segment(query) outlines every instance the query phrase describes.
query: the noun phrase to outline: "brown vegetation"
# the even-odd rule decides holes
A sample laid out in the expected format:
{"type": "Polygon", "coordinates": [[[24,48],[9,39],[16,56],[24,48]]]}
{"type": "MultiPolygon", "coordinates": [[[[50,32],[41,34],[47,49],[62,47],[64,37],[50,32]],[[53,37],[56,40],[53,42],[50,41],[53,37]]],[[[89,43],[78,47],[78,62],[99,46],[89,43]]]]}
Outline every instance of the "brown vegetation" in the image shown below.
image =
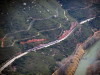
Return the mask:
{"type": "Polygon", "coordinates": [[[85,52],[82,47],[83,46],[79,46],[79,47],[77,51],[76,56],[75,54],[71,62],[67,68],[65,74],[66,75],[73,75],[75,72],[78,65],[79,61],[82,57],[85,52]]]}
{"type": "Polygon", "coordinates": [[[85,52],[82,47],[81,44],[77,50],[76,55],[73,55],[73,54],[67,58],[66,58],[60,62],[57,63],[60,65],[60,68],[53,73],[52,75],[64,75],[62,74],[67,75],[73,75],[75,72],[78,65],[79,61],[82,57],[85,52]]]}
{"type": "Polygon", "coordinates": [[[86,75],[95,75],[100,74],[100,60],[96,60],[98,61],[94,61],[96,62],[92,64],[87,67],[86,75]]]}
{"type": "Polygon", "coordinates": [[[100,50],[98,50],[96,58],[98,59],[96,60],[100,60],[100,50]]]}
{"type": "Polygon", "coordinates": [[[100,39],[100,30],[96,32],[95,32],[93,36],[91,38],[91,36],[88,38],[87,39],[83,44],[83,48],[84,50],[91,46],[93,44],[100,39]]]}
{"type": "MultiPolygon", "coordinates": [[[[60,64],[60,68],[53,73],[52,75],[73,75],[75,72],[79,62],[85,52],[85,49],[92,45],[93,43],[100,39],[100,31],[97,31],[97,33],[96,31],[92,37],[90,36],[85,42],[80,45],[81,44],[77,44],[77,46],[75,50],[76,50],[76,51],[75,55],[71,55],[71,58],[70,56],[67,58],[66,58],[59,63],[57,64],[60,64]]],[[[89,65],[87,69],[86,75],[91,75],[100,74],[100,51],[98,51],[97,56],[97,61],[93,64],[89,65]]]]}
{"type": "Polygon", "coordinates": [[[73,54],[69,56],[70,57],[64,58],[61,62],[57,62],[57,64],[59,68],[59,69],[55,71],[52,75],[64,75],[65,73],[66,68],[68,67],[71,62],[72,58],[73,58],[73,54]]]}
{"type": "MultiPolygon", "coordinates": [[[[87,67],[86,75],[93,75],[100,74],[100,50],[98,50],[96,58],[98,59],[95,61],[96,62],[92,64],[87,67]]],[[[100,39],[100,30],[96,32],[95,32],[93,36],[92,36],[90,40],[87,40],[88,44],[91,43],[92,44],[96,41],[100,39]]],[[[86,47],[86,46],[85,45],[85,47],[86,47]]]]}
{"type": "Polygon", "coordinates": [[[97,60],[98,61],[96,61],[92,64],[87,67],[86,75],[93,75],[100,74],[100,49],[97,53],[97,58],[96,56],[97,60]]]}

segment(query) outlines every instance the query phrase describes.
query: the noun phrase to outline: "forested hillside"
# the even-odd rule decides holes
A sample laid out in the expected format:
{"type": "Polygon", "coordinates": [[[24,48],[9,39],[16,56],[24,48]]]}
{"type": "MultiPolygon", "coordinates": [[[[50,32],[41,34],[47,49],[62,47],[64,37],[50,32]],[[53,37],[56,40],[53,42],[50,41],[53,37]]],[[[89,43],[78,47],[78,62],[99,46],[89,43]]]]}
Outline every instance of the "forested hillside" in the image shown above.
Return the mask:
{"type": "MultiPolygon", "coordinates": [[[[87,19],[90,14],[90,13],[86,11],[91,8],[89,7],[85,9],[80,9],[87,7],[89,3],[85,4],[80,3],[80,1],[75,1],[75,4],[71,3],[72,2],[68,0],[67,5],[67,6],[60,2],[55,0],[18,0],[20,1],[12,0],[2,0],[0,6],[3,9],[0,9],[1,14],[0,15],[0,39],[0,63],[1,64],[5,62],[15,56],[19,54],[17,53],[22,53],[28,50],[41,44],[43,44],[56,40],[63,34],[65,30],[69,30],[71,26],[71,23],[77,21],[79,22],[83,20],[87,19]],[[43,41],[33,42],[32,41],[29,43],[30,40],[35,40],[33,39],[38,39],[36,40],[43,39],[47,39],[43,41]],[[21,44],[21,42],[26,42],[23,44],[21,44]]],[[[56,70],[58,66],[56,64],[57,61],[61,61],[64,58],[69,56],[74,50],[77,44],[78,43],[83,42],[93,33],[91,30],[91,26],[89,26],[89,23],[86,23],[82,25],[79,24],[72,34],[66,39],[63,41],[59,43],[49,47],[41,49],[35,52],[31,52],[24,56],[14,61],[14,63],[13,63],[3,71],[4,74],[13,75],[39,75],[50,75],[56,70]]],[[[94,12],[93,15],[95,15],[94,12]]]]}

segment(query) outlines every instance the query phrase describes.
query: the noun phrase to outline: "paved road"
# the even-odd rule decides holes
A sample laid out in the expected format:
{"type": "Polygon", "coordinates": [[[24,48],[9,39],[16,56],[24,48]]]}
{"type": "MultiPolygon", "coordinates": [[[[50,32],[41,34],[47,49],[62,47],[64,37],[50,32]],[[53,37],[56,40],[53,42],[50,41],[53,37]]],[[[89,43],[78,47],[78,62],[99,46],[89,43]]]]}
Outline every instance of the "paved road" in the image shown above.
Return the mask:
{"type": "Polygon", "coordinates": [[[17,59],[25,55],[31,51],[35,51],[42,48],[47,47],[48,47],[55,44],[60,42],[67,38],[74,30],[75,28],[71,31],[70,32],[70,33],[63,38],[62,39],[53,41],[46,44],[44,44],[40,46],[30,49],[23,53],[17,56],[10,60],[4,65],[0,68],[0,74],[5,67],[6,69],[6,67],[17,59]]]}
{"type": "Polygon", "coordinates": [[[29,52],[25,52],[15,57],[9,61],[4,65],[0,68],[0,74],[1,72],[1,71],[13,62],[16,60],[14,59],[17,59],[27,54],[29,52]]]}
{"type": "MultiPolygon", "coordinates": [[[[72,28],[74,29],[70,31],[70,33],[63,38],[62,39],[53,41],[46,44],[44,44],[40,46],[30,49],[23,53],[15,57],[9,61],[4,65],[0,68],[0,74],[1,72],[1,71],[14,61],[19,58],[25,55],[29,52],[31,51],[35,51],[39,49],[53,45],[60,42],[64,40],[73,32],[76,27],[74,28],[72,28]]],[[[24,31],[28,31],[30,29],[33,24],[35,20],[44,20],[42,19],[33,19],[30,23],[30,25],[27,30],[22,30],[14,32],[15,33],[16,33],[24,31]]],[[[58,12],[58,7],[56,10],[56,15],[50,16],[48,18],[44,18],[44,19],[48,19],[52,17],[58,17],[59,13],[58,12]]],[[[90,18],[83,21],[78,24],[82,24],[86,22],[90,21],[96,17],[92,17],[94,18],[90,18]]],[[[13,33],[9,33],[5,35],[3,39],[8,35],[13,33]]]]}
{"type": "MultiPolygon", "coordinates": [[[[4,68],[5,68],[14,61],[16,60],[14,59],[17,59],[25,55],[31,51],[35,51],[39,49],[53,45],[60,42],[64,40],[73,32],[76,27],[74,28],[72,28],[74,29],[70,31],[70,33],[63,38],[62,39],[53,41],[46,44],[44,44],[40,46],[30,49],[23,53],[15,57],[9,61],[4,65],[0,68],[0,74],[4,68]]],[[[81,24],[86,23],[84,22],[90,21],[95,18],[96,17],[85,20],[79,23],[81,24]]]]}
{"type": "Polygon", "coordinates": [[[92,17],[94,18],[90,18],[80,22],[79,24],[83,24],[89,21],[90,21],[96,17],[92,17]]]}

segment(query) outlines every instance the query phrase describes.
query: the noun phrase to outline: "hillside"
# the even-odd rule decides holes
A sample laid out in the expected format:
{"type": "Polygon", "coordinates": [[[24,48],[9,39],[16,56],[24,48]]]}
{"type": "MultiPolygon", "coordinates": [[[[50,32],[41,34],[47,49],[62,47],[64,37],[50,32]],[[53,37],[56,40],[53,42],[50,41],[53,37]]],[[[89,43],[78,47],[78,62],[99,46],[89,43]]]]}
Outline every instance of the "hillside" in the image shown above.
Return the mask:
{"type": "Polygon", "coordinates": [[[0,17],[1,22],[0,23],[1,31],[0,29],[1,34],[0,39],[0,48],[1,52],[0,55],[2,55],[1,59],[0,63],[4,62],[7,59],[20,51],[21,48],[22,52],[26,51],[28,49],[33,48],[33,47],[43,43],[48,43],[46,42],[52,41],[58,38],[55,37],[58,36],[61,32],[61,31],[69,28],[70,26],[71,21],[76,21],[68,15],[69,14],[65,12],[66,13],[65,15],[68,16],[70,21],[65,22],[66,20],[66,18],[64,17],[64,11],[59,4],[55,1],[49,1],[49,2],[45,0],[43,2],[42,0],[32,1],[31,0],[27,2],[27,0],[25,1],[17,1],[11,0],[13,1],[8,1],[8,2],[5,0],[6,1],[2,1],[1,8],[3,5],[3,9],[0,9],[1,12],[0,17]],[[47,39],[46,41],[42,42],[33,42],[28,44],[20,45],[20,42],[28,41],[33,39],[47,39]],[[26,3],[26,5],[22,5],[25,3],[26,3]],[[3,56],[3,54],[4,54],[6,55],[3,56]],[[57,18],[56,16],[57,14],[57,18]],[[67,24],[67,28],[66,26],[67,24]],[[5,3],[7,4],[4,4],[5,3]],[[3,58],[5,59],[2,59],[3,58]]]}
{"type": "MultiPolygon", "coordinates": [[[[5,62],[15,56],[19,53],[24,52],[29,49],[37,46],[44,43],[44,44],[55,40],[59,38],[65,31],[70,29],[71,25],[71,23],[76,21],[75,18],[76,20],[75,16],[74,18],[70,16],[70,12],[69,12],[61,7],[61,4],[55,0],[32,0],[26,1],[28,0],[14,1],[16,0],[7,1],[9,0],[4,0],[0,6],[4,8],[0,9],[1,12],[0,17],[1,22],[0,23],[0,46],[0,64],[4,63],[5,62]],[[32,41],[36,39],[47,39],[43,41],[32,41]],[[22,44],[20,43],[25,42],[22,44]]],[[[31,52],[24,56],[16,60],[13,64],[6,68],[3,72],[5,74],[12,75],[14,74],[19,75],[23,74],[24,75],[34,75],[38,74],[47,75],[51,75],[54,71],[56,65],[56,61],[60,61],[64,58],[69,56],[74,50],[76,46],[77,43],[82,42],[88,38],[92,34],[91,28],[88,24],[84,24],[82,25],[78,25],[74,32],[65,40],[59,43],[54,45],[47,48],[40,49],[39,51],[35,52],[31,52]]]]}
{"type": "MultiPolygon", "coordinates": [[[[86,51],[86,49],[87,49],[99,40],[100,40],[100,31],[98,31],[94,33],[94,35],[88,38],[87,37],[87,41],[86,39],[84,43],[77,44],[75,52],[74,52],[68,57],[64,59],[60,62],[57,63],[62,66],[58,67],[60,68],[58,69],[51,75],[74,75],[74,74],[81,59],[83,55],[86,51]]],[[[87,66],[86,75],[91,75],[100,74],[100,70],[99,72],[100,68],[99,65],[100,67],[99,62],[100,64],[100,51],[99,49],[96,56],[96,60],[94,61],[95,62],[87,66]]]]}

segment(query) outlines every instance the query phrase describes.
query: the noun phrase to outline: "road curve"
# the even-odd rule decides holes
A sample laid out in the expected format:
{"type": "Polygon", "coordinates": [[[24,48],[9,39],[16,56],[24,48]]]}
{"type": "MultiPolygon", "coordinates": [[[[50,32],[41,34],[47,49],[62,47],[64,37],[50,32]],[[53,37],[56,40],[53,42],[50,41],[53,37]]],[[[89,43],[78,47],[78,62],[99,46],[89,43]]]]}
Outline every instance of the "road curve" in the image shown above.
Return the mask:
{"type": "Polygon", "coordinates": [[[10,60],[4,65],[0,68],[0,74],[4,68],[5,68],[17,59],[25,55],[31,51],[35,51],[41,49],[45,47],[48,47],[55,44],[60,42],[67,38],[74,30],[76,27],[72,30],[71,30],[69,34],[67,35],[62,39],[53,41],[46,44],[44,44],[40,46],[38,46],[28,50],[25,52],[17,56],[10,60]]]}
{"type": "MultiPolygon", "coordinates": [[[[68,35],[67,35],[63,38],[62,39],[53,41],[46,44],[44,44],[40,46],[30,49],[23,53],[15,57],[9,61],[4,65],[0,68],[0,75],[2,71],[4,68],[5,68],[14,61],[19,58],[25,55],[31,51],[35,51],[40,49],[46,47],[53,45],[60,42],[64,40],[73,32],[76,27],[74,27],[69,33],[68,35]]],[[[90,21],[96,17],[88,19],[87,19],[84,21],[80,22],[80,24],[82,24],[88,21],[90,21]]]]}
{"type": "MultiPolygon", "coordinates": [[[[10,33],[5,34],[5,35],[2,39],[1,47],[5,47],[3,46],[4,42],[3,42],[6,37],[11,34],[22,32],[30,30],[31,27],[36,20],[42,20],[49,19],[53,17],[55,17],[55,18],[59,16],[58,8],[56,8],[56,15],[52,15],[46,18],[37,19],[33,19],[30,23],[29,27],[25,30],[21,30],[10,33]]],[[[15,40],[11,46],[13,46],[16,41],[17,41],[19,40],[15,40]]],[[[7,47],[9,47],[8,45],[7,47]]]]}

